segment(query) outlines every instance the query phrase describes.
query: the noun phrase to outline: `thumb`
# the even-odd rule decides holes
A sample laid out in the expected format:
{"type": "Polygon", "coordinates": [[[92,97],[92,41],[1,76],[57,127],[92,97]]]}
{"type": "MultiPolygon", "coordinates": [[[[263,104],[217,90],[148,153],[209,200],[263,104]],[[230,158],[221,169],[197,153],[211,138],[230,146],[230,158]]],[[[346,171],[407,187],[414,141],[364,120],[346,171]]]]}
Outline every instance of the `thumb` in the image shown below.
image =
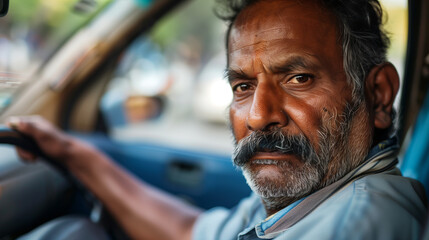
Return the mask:
{"type": "Polygon", "coordinates": [[[21,125],[21,123],[20,118],[16,117],[12,117],[8,118],[8,119],[5,124],[10,128],[13,129],[19,130],[19,129],[21,125]]]}
{"type": "MultiPolygon", "coordinates": [[[[28,162],[33,162],[36,160],[37,156],[34,154],[23,149],[19,147],[16,147],[16,149],[18,156],[28,162]]],[[[18,130],[18,131],[20,130],[21,122],[19,118],[17,117],[11,117],[7,120],[6,125],[12,129],[18,130]]]]}

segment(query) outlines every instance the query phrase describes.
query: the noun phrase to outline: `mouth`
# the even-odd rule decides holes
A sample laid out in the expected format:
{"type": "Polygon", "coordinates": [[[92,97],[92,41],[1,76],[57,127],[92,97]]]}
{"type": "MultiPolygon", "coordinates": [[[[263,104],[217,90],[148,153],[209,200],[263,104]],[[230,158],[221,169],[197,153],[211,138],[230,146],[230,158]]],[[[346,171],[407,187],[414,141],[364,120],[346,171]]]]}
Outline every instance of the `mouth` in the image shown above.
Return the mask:
{"type": "Polygon", "coordinates": [[[281,161],[292,161],[297,160],[296,156],[294,154],[290,153],[286,153],[279,151],[259,151],[251,157],[250,161],[252,164],[265,165],[276,165],[281,161]]]}

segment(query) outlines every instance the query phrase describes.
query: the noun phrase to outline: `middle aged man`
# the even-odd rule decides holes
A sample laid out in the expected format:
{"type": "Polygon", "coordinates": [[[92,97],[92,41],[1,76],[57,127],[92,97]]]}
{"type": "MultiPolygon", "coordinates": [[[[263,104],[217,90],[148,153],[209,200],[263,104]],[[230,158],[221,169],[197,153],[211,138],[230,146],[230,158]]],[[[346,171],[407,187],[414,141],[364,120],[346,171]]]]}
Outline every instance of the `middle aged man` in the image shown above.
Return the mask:
{"type": "MultiPolygon", "coordinates": [[[[248,0],[228,2],[231,24],[227,38],[228,62],[228,76],[234,95],[230,110],[231,126],[237,143],[233,158],[234,163],[241,168],[254,194],[243,201],[233,210],[215,209],[204,213],[136,180],[101,153],[79,141],[58,131],[45,121],[37,117],[19,118],[10,122],[19,130],[35,138],[45,152],[62,163],[102,201],[134,239],[237,239],[383,239],[416,239],[425,214],[424,195],[421,187],[416,181],[402,177],[395,167],[397,145],[395,139],[388,139],[388,132],[392,127],[392,105],[399,86],[397,70],[384,59],[388,41],[381,28],[382,11],[377,0],[306,0],[282,0],[256,1],[248,0]]],[[[18,150],[22,157],[28,160],[34,159],[34,155],[18,150]]]]}

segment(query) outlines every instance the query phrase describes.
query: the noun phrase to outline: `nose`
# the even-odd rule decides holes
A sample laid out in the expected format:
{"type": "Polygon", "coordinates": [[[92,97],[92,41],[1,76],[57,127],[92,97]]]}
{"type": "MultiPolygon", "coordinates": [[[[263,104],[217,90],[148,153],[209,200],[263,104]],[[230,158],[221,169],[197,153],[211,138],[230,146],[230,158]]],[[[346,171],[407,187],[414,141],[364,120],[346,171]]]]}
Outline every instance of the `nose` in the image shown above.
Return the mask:
{"type": "Polygon", "coordinates": [[[281,128],[287,125],[288,121],[288,117],[285,110],[283,98],[282,93],[280,87],[270,83],[260,82],[256,88],[253,97],[253,101],[249,112],[247,118],[247,129],[254,131],[265,131],[270,130],[274,128],[281,128]]]}

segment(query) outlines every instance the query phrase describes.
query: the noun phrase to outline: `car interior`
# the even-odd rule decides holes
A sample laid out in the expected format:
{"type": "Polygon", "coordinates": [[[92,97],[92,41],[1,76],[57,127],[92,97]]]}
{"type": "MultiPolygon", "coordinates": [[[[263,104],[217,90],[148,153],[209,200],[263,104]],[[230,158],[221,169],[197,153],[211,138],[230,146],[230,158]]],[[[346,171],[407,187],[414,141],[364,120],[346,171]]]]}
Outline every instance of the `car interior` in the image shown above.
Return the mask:
{"type": "MultiPolygon", "coordinates": [[[[225,66],[224,33],[226,27],[213,13],[216,1],[196,0],[69,0],[48,3],[42,0],[10,1],[3,0],[0,13],[4,15],[0,20],[0,50],[8,53],[0,57],[0,120],[3,124],[10,116],[41,115],[66,132],[95,146],[139,179],[175,195],[190,203],[205,209],[220,206],[231,208],[251,192],[239,170],[232,165],[230,158],[233,142],[227,120],[227,108],[231,97],[229,86],[222,77],[225,66]]],[[[102,225],[112,239],[128,239],[100,202],[60,165],[56,164],[43,154],[32,140],[5,126],[0,126],[0,239],[15,239],[52,220],[62,216],[86,216],[88,220],[102,225]],[[16,154],[15,145],[40,155],[40,161],[33,164],[23,163],[16,154]]],[[[397,102],[398,115],[397,128],[402,147],[399,166],[404,175],[422,181],[429,195],[429,134],[429,97],[427,93],[429,80],[429,1],[410,0],[399,7],[392,7],[395,18],[389,20],[405,35],[393,41],[392,52],[398,52],[398,68],[402,76],[400,98],[397,102]],[[399,25],[393,22],[403,18],[399,25]]],[[[61,229],[69,228],[73,224],[64,224],[61,229]]]]}

